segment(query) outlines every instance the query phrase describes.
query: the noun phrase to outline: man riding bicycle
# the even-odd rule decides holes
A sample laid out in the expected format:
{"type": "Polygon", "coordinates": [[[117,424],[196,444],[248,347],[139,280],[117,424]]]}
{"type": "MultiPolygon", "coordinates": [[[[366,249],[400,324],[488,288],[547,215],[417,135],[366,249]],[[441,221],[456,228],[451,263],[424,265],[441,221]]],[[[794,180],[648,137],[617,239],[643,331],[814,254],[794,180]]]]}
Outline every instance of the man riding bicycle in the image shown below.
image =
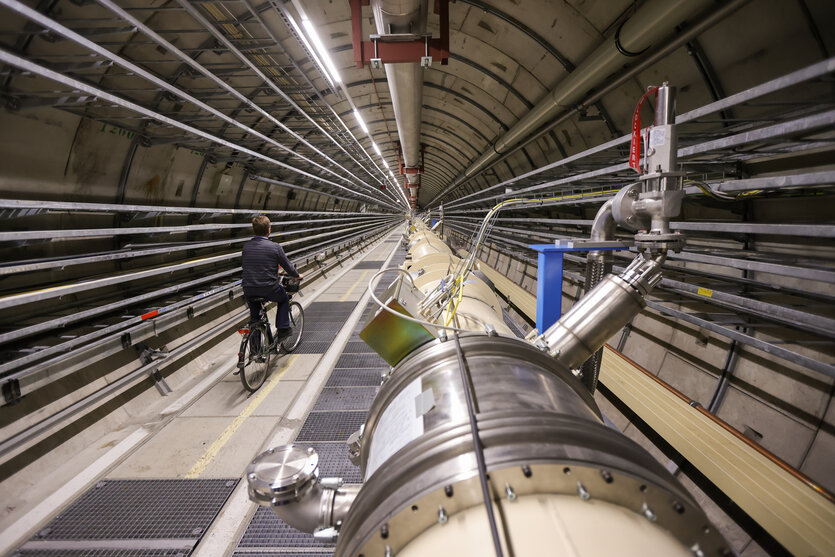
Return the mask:
{"type": "Polygon", "coordinates": [[[245,299],[249,308],[252,323],[260,319],[260,304],[250,302],[251,298],[263,298],[277,303],[276,327],[277,331],[277,342],[291,335],[288,296],[278,276],[279,265],[289,276],[296,277],[300,280],[303,278],[288,259],[280,245],[269,240],[271,227],[269,218],[264,215],[257,215],[252,221],[254,237],[244,245],[242,253],[242,285],[245,299]]]}

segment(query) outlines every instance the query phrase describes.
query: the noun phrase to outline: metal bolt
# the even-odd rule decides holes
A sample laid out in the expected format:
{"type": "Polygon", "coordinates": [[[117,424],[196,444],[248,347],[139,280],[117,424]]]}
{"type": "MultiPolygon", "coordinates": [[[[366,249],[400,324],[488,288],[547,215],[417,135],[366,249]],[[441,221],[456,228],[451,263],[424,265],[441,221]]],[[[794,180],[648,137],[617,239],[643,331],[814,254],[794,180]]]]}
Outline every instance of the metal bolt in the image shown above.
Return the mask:
{"type": "Polygon", "coordinates": [[[607,483],[611,483],[613,482],[613,478],[611,473],[607,470],[601,470],[601,475],[605,482],[607,483]]]}
{"type": "Polygon", "coordinates": [[[448,516],[444,508],[443,507],[439,505],[438,516],[438,522],[441,524],[446,524],[448,521],[448,516]]]}
{"type": "Polygon", "coordinates": [[[505,485],[505,490],[507,497],[509,501],[515,501],[517,497],[517,496],[515,492],[511,486],[507,482],[505,485]]]}
{"type": "Polygon", "coordinates": [[[251,480],[255,480],[257,476],[254,472],[248,475],[248,478],[251,480]]]}
{"type": "Polygon", "coordinates": [[[632,223],[636,220],[635,219],[634,215],[631,215],[627,217],[626,221],[630,223],[632,223]]]}
{"type": "Polygon", "coordinates": [[[627,196],[631,197],[632,198],[637,198],[638,196],[638,191],[634,189],[632,189],[627,192],[627,196]]]}
{"type": "Polygon", "coordinates": [[[385,557],[392,557],[393,555],[393,553],[390,547],[391,546],[386,545],[385,552],[385,557]]]}
{"type": "Polygon", "coordinates": [[[643,503],[641,511],[644,516],[651,522],[655,522],[657,518],[655,512],[650,509],[646,503],[643,503]]]}
{"type": "Polygon", "coordinates": [[[532,471],[530,467],[526,465],[522,466],[522,471],[523,475],[527,478],[530,478],[532,475],[532,471]]]}
{"type": "Polygon", "coordinates": [[[582,500],[586,501],[590,499],[590,495],[586,488],[579,482],[577,482],[577,490],[578,494],[582,500]]]}
{"type": "Polygon", "coordinates": [[[388,526],[387,524],[383,524],[381,527],[380,532],[381,536],[383,539],[387,539],[389,535],[389,531],[388,526]]]}
{"type": "Polygon", "coordinates": [[[444,489],[445,495],[448,497],[452,497],[454,493],[454,489],[452,485],[448,485],[444,487],[444,489]]]}
{"type": "Polygon", "coordinates": [[[703,551],[697,543],[693,545],[690,549],[693,554],[697,557],[704,557],[705,555],[704,551],[703,551]]]}

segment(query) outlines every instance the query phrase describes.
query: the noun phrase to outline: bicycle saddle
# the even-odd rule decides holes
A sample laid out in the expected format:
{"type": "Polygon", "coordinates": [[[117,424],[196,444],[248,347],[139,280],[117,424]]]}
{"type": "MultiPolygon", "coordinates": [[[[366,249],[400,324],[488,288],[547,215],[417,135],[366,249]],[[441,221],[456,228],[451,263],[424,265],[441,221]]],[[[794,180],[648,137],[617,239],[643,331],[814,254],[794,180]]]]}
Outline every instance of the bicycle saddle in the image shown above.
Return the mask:
{"type": "Polygon", "coordinates": [[[264,297],[249,297],[248,300],[252,303],[257,304],[264,303],[268,300],[264,297]]]}

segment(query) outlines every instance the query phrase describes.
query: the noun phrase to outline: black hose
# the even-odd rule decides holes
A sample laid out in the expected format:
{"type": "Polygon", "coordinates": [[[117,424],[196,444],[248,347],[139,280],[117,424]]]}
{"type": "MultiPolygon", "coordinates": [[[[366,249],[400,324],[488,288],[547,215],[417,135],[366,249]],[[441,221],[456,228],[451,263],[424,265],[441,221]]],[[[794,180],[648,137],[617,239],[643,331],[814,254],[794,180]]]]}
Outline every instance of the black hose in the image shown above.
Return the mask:
{"type": "Polygon", "coordinates": [[[503,557],[502,549],[488,485],[486,467],[484,459],[483,448],[480,438],[476,419],[477,405],[471,385],[471,380],[465,364],[458,333],[454,332],[454,337],[460,374],[467,404],[473,444],[484,502],[486,509],[495,551],[497,557],[503,557]]]}

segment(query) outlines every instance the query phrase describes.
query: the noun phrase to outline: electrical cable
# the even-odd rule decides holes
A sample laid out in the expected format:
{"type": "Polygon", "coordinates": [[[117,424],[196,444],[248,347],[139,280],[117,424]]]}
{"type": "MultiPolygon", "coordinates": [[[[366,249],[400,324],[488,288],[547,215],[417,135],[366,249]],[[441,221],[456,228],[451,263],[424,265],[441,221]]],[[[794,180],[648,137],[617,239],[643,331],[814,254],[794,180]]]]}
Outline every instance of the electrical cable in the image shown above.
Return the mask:
{"type": "Polygon", "coordinates": [[[704,194],[715,199],[726,201],[738,201],[761,194],[764,190],[753,190],[740,193],[736,195],[732,195],[721,192],[714,189],[707,183],[700,180],[690,179],[686,179],[684,183],[689,183],[694,185],[700,189],[704,194]]]}
{"type": "Polygon", "coordinates": [[[468,410],[468,414],[474,450],[484,503],[487,514],[496,556],[503,557],[502,548],[492,504],[492,500],[487,482],[487,473],[483,449],[479,434],[476,416],[478,410],[477,401],[471,385],[471,379],[466,367],[458,333],[455,331],[454,338],[459,370],[468,410]]]}
{"type": "MultiPolygon", "coordinates": [[[[405,270],[397,268],[386,268],[374,274],[369,281],[369,293],[372,300],[384,310],[400,318],[420,324],[438,329],[450,330],[457,332],[471,332],[470,330],[433,323],[411,317],[390,308],[374,294],[372,283],[375,278],[389,271],[397,271],[409,275],[405,270]]],[[[486,327],[486,325],[476,319],[469,317],[468,319],[475,321],[481,325],[486,327]]]]}

